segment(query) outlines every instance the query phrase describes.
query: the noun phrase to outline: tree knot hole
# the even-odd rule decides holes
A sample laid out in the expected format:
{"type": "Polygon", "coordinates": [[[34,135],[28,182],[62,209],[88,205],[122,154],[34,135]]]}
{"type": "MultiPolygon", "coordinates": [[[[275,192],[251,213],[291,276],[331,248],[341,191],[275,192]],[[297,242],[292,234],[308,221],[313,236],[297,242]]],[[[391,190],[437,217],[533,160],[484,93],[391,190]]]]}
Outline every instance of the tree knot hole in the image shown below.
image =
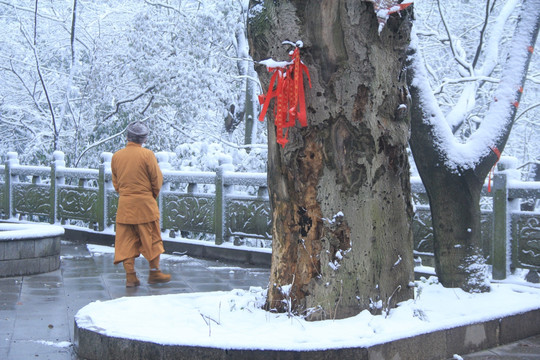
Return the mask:
{"type": "Polygon", "coordinates": [[[309,216],[305,207],[299,207],[298,211],[299,219],[299,223],[301,236],[307,236],[312,226],[312,220],[309,216]]]}

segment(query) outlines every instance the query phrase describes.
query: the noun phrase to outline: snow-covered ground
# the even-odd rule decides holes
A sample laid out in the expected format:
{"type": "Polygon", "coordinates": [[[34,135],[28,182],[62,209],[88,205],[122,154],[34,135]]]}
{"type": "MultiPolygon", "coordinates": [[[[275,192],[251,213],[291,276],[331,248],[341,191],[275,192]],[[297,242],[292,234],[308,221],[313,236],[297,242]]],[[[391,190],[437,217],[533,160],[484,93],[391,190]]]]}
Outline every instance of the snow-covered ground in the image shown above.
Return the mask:
{"type": "MultiPolygon", "coordinates": [[[[459,289],[442,287],[434,277],[416,281],[415,299],[401,303],[387,314],[373,316],[367,310],[349,319],[308,322],[299,317],[266,312],[260,308],[265,299],[265,290],[260,288],[222,292],[197,293],[138,297],[126,297],[104,302],[94,302],[81,309],[75,317],[79,327],[111,336],[171,345],[185,345],[240,349],[315,350],[368,346],[439,330],[498,318],[540,308],[540,286],[527,283],[518,275],[513,275],[503,282],[492,283],[491,293],[469,294],[459,289]]],[[[92,253],[114,251],[108,247],[88,246],[92,253]]]]}

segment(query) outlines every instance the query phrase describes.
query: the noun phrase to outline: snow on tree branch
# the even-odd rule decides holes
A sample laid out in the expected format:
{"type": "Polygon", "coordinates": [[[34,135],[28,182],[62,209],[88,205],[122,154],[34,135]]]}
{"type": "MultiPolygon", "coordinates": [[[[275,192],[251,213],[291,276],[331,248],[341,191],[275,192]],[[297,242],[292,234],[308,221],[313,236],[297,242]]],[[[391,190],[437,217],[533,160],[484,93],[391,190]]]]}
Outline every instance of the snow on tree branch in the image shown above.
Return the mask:
{"type": "MultiPolygon", "coordinates": [[[[479,85],[473,83],[465,88],[459,100],[452,111],[446,117],[440,107],[429,83],[429,75],[418,46],[419,39],[413,29],[411,45],[414,77],[411,85],[418,91],[420,104],[422,108],[424,121],[432,127],[437,142],[437,146],[448,167],[452,169],[460,168],[464,169],[473,168],[484,158],[490,154],[492,147],[503,148],[513,123],[526,76],[528,66],[532,53],[532,48],[536,40],[540,18],[540,0],[525,0],[522,5],[521,18],[514,33],[508,55],[498,87],[481,124],[478,128],[467,140],[462,143],[454,136],[453,131],[461,118],[467,115],[471,108],[470,103],[474,101],[475,92],[479,85]]],[[[516,2],[511,0],[504,6],[495,23],[496,27],[487,43],[490,47],[495,42],[499,42],[504,25],[510,14],[511,10],[515,8],[516,2]]],[[[475,73],[482,77],[491,75],[499,50],[491,48],[486,51],[482,67],[475,73]]]]}
{"type": "MultiPolygon", "coordinates": [[[[499,45],[504,32],[504,27],[517,4],[519,0],[511,0],[506,3],[495,21],[492,34],[488,39],[486,46],[482,49],[483,59],[481,68],[477,70],[473,68],[474,64],[468,64],[465,59],[461,59],[461,64],[465,63],[470,73],[463,76],[464,79],[466,76],[477,77],[484,82],[483,77],[489,77],[498,63],[499,49],[499,45]]],[[[481,81],[475,81],[469,83],[465,88],[454,107],[447,115],[446,120],[452,128],[453,132],[463,123],[467,115],[474,107],[476,103],[475,97],[481,81]]],[[[453,38],[449,32],[448,37],[453,38]]],[[[441,17],[444,17],[441,10],[441,17]]],[[[476,53],[480,52],[479,48],[476,53]]]]}
{"type": "Polygon", "coordinates": [[[499,145],[501,139],[507,137],[514,120],[516,111],[519,103],[527,73],[528,66],[533,52],[533,48],[537,37],[540,24],[540,0],[535,0],[531,1],[524,1],[520,20],[514,34],[507,62],[504,68],[501,80],[494,97],[494,101],[490,105],[489,109],[485,117],[487,121],[483,121],[476,133],[471,136],[470,141],[478,143],[485,146],[499,145]]]}
{"type": "Polygon", "coordinates": [[[510,0],[505,3],[500,13],[495,20],[494,29],[485,47],[484,54],[484,60],[481,68],[477,72],[478,75],[485,76],[490,76],[497,63],[497,62],[501,40],[504,34],[504,26],[512,14],[515,10],[520,0],[510,0]]]}

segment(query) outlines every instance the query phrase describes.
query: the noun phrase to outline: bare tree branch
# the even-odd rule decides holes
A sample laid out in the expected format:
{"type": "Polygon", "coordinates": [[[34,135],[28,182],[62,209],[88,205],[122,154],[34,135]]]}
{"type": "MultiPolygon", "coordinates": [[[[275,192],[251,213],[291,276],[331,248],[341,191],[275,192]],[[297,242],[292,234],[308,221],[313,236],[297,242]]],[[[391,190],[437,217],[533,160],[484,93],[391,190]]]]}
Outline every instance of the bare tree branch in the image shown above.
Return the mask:
{"type": "Polygon", "coordinates": [[[173,11],[183,16],[183,17],[187,17],[185,14],[178,9],[167,4],[162,3],[152,2],[148,0],[145,0],[145,3],[157,7],[162,7],[173,11]]]}
{"type": "Polygon", "coordinates": [[[149,108],[155,97],[154,96],[153,94],[145,107],[140,113],[141,115],[145,115],[144,114],[148,108],[149,108]]]}
{"type": "Polygon", "coordinates": [[[20,10],[28,12],[32,12],[36,13],[37,16],[50,20],[58,22],[63,22],[63,20],[59,18],[50,17],[50,16],[38,13],[37,14],[35,9],[34,9],[18,6],[6,1],[0,1],[0,5],[4,5],[9,6],[17,10],[20,10]]]}
{"type": "Polygon", "coordinates": [[[76,167],[77,167],[80,161],[85,154],[90,150],[111,140],[120,136],[126,132],[127,128],[125,128],[125,129],[107,138],[103,139],[88,146],[86,149],[82,151],[74,165],[76,167]]]}
{"type": "Polygon", "coordinates": [[[455,59],[458,63],[460,65],[472,75],[473,75],[473,73],[470,64],[469,64],[463,59],[459,55],[456,50],[456,48],[449,28],[444,15],[443,14],[442,9],[440,4],[440,0],[437,0],[439,11],[440,16],[448,36],[450,47],[455,59]]]}
{"type": "MultiPolygon", "coordinates": [[[[35,65],[34,64],[17,59],[13,58],[14,57],[7,56],[0,54],[0,58],[8,59],[10,62],[14,62],[19,63],[32,67],[35,65]]],[[[42,71],[53,72],[62,75],[69,75],[67,73],[53,69],[42,66],[41,65],[41,69],[42,71]]],[[[75,78],[80,80],[84,80],[87,78],[82,77],[78,77],[74,76],[73,78],[75,78]]],[[[10,70],[6,68],[5,68],[3,69],[10,70]]]]}
{"type": "Polygon", "coordinates": [[[10,61],[11,69],[11,70],[19,80],[24,88],[25,88],[35,105],[39,112],[44,113],[46,112],[44,110],[37,101],[35,97],[35,93],[30,90],[27,86],[25,82],[13,66],[13,65],[10,61]]]}
{"type": "Polygon", "coordinates": [[[239,145],[222,139],[214,135],[207,132],[200,134],[199,138],[195,137],[192,133],[189,133],[179,127],[171,121],[159,115],[159,119],[161,119],[175,130],[194,141],[202,141],[206,138],[211,137],[223,144],[227,146],[232,148],[239,149],[252,148],[267,149],[267,144],[255,144],[239,145]]]}
{"type": "Polygon", "coordinates": [[[70,43],[71,49],[71,66],[73,67],[75,60],[75,50],[74,46],[75,38],[75,34],[76,16],[77,0],[73,0],[72,18],[71,29],[70,43]]]}
{"type": "Polygon", "coordinates": [[[540,84],[540,79],[537,75],[536,73],[534,76],[527,76],[526,80],[536,84],[540,84]]]}
{"type": "Polygon", "coordinates": [[[156,85],[152,85],[146,89],[141,93],[132,98],[123,100],[116,102],[116,106],[115,110],[107,115],[103,120],[104,121],[108,120],[110,118],[114,115],[117,114],[120,108],[120,105],[127,103],[133,102],[137,100],[146,94],[150,92],[156,88],[156,85]]]}
{"type": "Polygon", "coordinates": [[[222,139],[215,135],[208,133],[206,133],[202,134],[206,137],[210,136],[211,137],[223,144],[229,147],[231,147],[237,149],[244,149],[248,148],[252,149],[254,148],[267,149],[269,145],[265,144],[253,144],[239,145],[222,139]]]}
{"type": "MultiPolygon", "coordinates": [[[[479,43],[477,47],[476,52],[474,59],[472,63],[472,67],[475,68],[478,61],[481,53],[482,51],[483,42],[485,33],[488,23],[490,11],[490,0],[487,0],[486,3],[485,19],[482,28],[480,32],[480,36],[479,43]]],[[[491,9],[492,9],[495,4],[495,0],[491,9]]]]}
{"type": "MultiPolygon", "coordinates": [[[[74,166],[77,167],[80,161],[85,154],[90,150],[109,141],[118,137],[122,135],[126,132],[127,128],[127,127],[121,131],[111,136],[104,139],[98,141],[90,145],[84,150],[82,152],[77,159],[74,166]]],[[[144,119],[139,121],[143,122],[149,119],[147,118],[144,119]]]]}
{"type": "Polygon", "coordinates": [[[58,130],[56,125],[56,121],[54,111],[47,89],[44,79],[41,72],[40,67],[39,58],[37,52],[37,18],[38,0],[36,0],[35,3],[34,33],[34,39],[32,47],[36,63],[36,69],[43,89],[46,97],[51,117],[53,130],[53,149],[57,151],[58,141],[58,130]]]}
{"type": "MultiPolygon", "coordinates": [[[[521,117],[522,116],[529,111],[535,108],[540,106],[540,103],[535,103],[524,110],[515,118],[514,123],[516,123],[521,117]]],[[[540,124],[531,122],[531,124],[538,125],[540,124]]]]}
{"type": "MultiPolygon", "coordinates": [[[[17,128],[23,127],[30,132],[31,132],[34,137],[38,136],[37,135],[35,131],[30,127],[24,123],[22,119],[11,119],[7,116],[3,116],[0,118],[0,122],[4,123],[6,125],[11,126],[17,128]],[[12,120],[11,122],[6,120],[12,120]]],[[[13,134],[13,129],[6,130],[12,134],[13,134]]]]}
{"type": "Polygon", "coordinates": [[[444,87],[451,84],[457,84],[462,83],[473,82],[477,81],[495,83],[499,83],[500,79],[486,76],[472,76],[470,77],[465,77],[457,79],[447,79],[438,86],[433,92],[438,95],[442,92],[444,87]]]}
{"type": "Polygon", "coordinates": [[[61,108],[61,112],[59,118],[59,127],[61,130],[63,121],[65,117],[66,109],[70,109],[70,96],[75,68],[75,45],[74,47],[75,39],[75,32],[77,4],[77,0],[73,0],[72,17],[70,35],[70,45],[71,55],[70,70],[66,85],[65,91],[64,102],[61,108]]]}

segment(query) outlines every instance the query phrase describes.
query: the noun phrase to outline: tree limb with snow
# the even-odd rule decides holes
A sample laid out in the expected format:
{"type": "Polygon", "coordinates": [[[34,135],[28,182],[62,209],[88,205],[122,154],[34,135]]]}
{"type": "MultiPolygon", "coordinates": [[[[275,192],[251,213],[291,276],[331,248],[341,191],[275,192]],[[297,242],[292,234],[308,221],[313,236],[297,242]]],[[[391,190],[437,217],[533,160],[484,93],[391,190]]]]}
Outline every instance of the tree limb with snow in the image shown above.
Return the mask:
{"type": "Polygon", "coordinates": [[[540,0],[509,0],[495,13],[492,3],[487,0],[485,22],[479,32],[480,38],[473,56],[468,56],[459,39],[450,32],[444,13],[438,2],[453,57],[461,77],[468,80],[450,103],[447,96],[437,97],[432,86],[430,67],[424,61],[425,55],[419,47],[419,36],[413,32],[409,58],[408,75],[412,104],[411,112],[412,128],[410,144],[418,170],[426,188],[429,197],[434,231],[434,248],[437,274],[445,286],[458,286],[470,291],[483,291],[487,289],[485,282],[476,280],[484,270],[476,265],[474,273],[467,272],[474,268],[468,265],[480,255],[480,216],[479,201],[484,180],[504,149],[515,120],[527,73],[538,34],[540,18],[540,0]],[[519,7],[521,12],[512,37],[507,44],[508,57],[500,72],[501,76],[492,91],[483,116],[474,113],[475,118],[479,118],[474,125],[467,128],[467,133],[457,133],[472,115],[481,92],[485,91],[486,77],[492,78],[502,50],[499,45],[513,13],[519,7]],[[489,25],[489,36],[486,37],[486,29],[489,25]],[[496,16],[493,22],[488,19],[492,16],[496,16]],[[471,81],[475,76],[478,81],[471,81]]]}

